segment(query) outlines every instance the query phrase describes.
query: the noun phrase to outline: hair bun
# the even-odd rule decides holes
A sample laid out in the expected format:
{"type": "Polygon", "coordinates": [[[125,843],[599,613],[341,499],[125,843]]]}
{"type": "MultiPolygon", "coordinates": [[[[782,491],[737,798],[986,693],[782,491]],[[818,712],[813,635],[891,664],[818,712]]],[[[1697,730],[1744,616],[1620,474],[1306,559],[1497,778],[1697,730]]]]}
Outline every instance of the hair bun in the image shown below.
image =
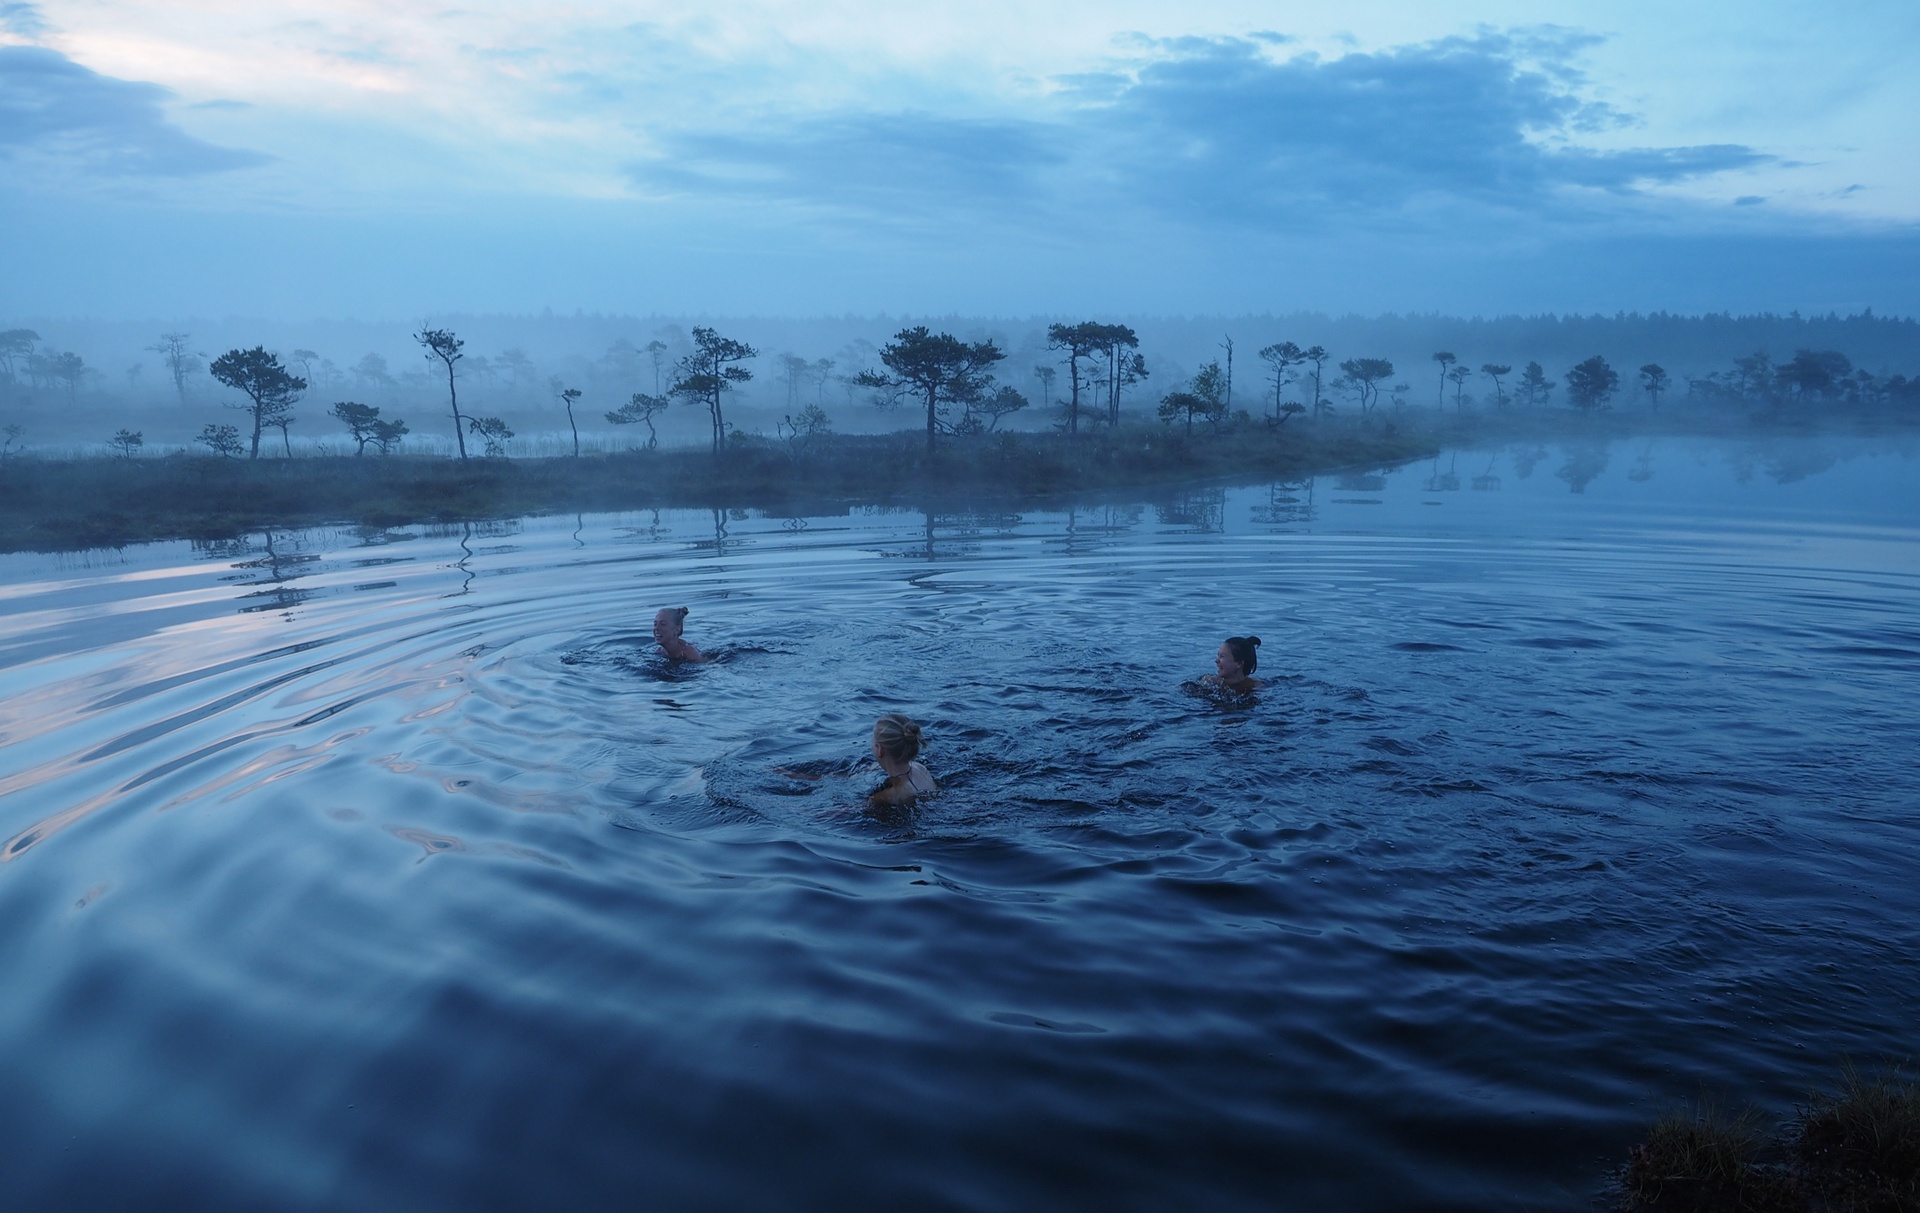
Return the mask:
{"type": "Polygon", "coordinates": [[[1246,639],[1254,646],[1258,648],[1261,644],[1261,639],[1256,635],[1254,636],[1250,636],[1246,639]]]}

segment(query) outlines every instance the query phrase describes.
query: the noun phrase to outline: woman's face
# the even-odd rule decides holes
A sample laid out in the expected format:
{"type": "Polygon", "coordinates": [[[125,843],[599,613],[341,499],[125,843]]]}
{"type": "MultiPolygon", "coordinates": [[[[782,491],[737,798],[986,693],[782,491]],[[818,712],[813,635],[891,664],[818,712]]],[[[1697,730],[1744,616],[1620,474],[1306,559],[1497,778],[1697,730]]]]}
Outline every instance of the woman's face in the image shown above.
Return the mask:
{"type": "Polygon", "coordinates": [[[680,620],[675,612],[663,609],[657,613],[653,622],[653,635],[657,642],[666,644],[680,637],[682,630],[680,620]]]}
{"type": "Polygon", "coordinates": [[[1216,656],[1216,669],[1220,678],[1229,681],[1237,681],[1244,676],[1244,671],[1228,644],[1223,641],[1218,650],[1216,656]]]}

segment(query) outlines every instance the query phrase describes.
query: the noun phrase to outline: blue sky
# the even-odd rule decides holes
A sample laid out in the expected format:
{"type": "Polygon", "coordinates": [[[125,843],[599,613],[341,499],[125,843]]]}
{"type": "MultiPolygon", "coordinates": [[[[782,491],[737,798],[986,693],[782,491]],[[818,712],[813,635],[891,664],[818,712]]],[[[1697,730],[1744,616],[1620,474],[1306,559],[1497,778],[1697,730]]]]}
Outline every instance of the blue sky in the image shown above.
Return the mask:
{"type": "Polygon", "coordinates": [[[609,311],[647,314],[1102,313],[1856,309],[1920,313],[1920,4],[1904,3],[1346,3],[1029,4],[743,3],[294,3],[283,0],[0,0],[0,229],[7,233],[0,317],[333,316],[406,319],[446,312],[609,311]]]}

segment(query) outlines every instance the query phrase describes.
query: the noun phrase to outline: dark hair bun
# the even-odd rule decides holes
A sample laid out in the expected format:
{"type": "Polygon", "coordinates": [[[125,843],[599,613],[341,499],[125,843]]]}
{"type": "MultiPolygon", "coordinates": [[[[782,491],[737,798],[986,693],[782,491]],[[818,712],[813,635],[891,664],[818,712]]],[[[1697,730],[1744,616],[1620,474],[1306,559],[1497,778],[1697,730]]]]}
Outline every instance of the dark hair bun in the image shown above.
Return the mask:
{"type": "Polygon", "coordinates": [[[1261,639],[1256,635],[1254,636],[1250,636],[1246,639],[1254,646],[1258,648],[1261,644],[1261,639]]]}

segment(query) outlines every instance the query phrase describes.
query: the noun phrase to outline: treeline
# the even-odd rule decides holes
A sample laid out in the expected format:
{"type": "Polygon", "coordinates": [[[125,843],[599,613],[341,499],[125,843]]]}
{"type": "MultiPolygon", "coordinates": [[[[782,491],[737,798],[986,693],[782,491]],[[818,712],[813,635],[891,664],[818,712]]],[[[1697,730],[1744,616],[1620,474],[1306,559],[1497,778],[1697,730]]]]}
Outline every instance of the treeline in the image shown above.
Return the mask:
{"type": "MultiPolygon", "coordinates": [[[[1624,358],[1617,351],[1627,336],[1661,345],[1683,331],[1852,334],[1870,349],[1909,351],[1920,366],[1920,325],[1864,315],[1844,318],[1598,317],[1458,321],[1436,317],[1238,319],[1202,336],[1197,321],[1153,321],[1162,338],[1116,319],[1057,321],[1019,332],[995,321],[905,325],[879,344],[854,336],[832,351],[771,352],[734,327],[657,325],[650,340],[619,336],[599,358],[569,358],[562,373],[548,373],[517,345],[481,354],[450,327],[412,332],[417,361],[404,369],[377,352],[343,364],[301,345],[283,353],[262,340],[215,355],[181,329],[152,335],[141,349],[159,357],[158,386],[181,407],[157,420],[171,427],[202,408],[237,407],[244,424],[216,421],[174,437],[221,456],[259,458],[264,440],[291,457],[295,432],[310,440],[338,434],[358,454],[401,450],[409,433],[449,436],[458,454],[506,455],[516,422],[546,437],[565,419],[561,440],[580,454],[583,419],[603,450],[609,434],[632,425],[651,449],[685,417],[701,416],[713,450],[742,434],[802,445],[832,431],[883,428],[891,411],[909,405],[919,415],[930,447],[944,434],[1055,427],[1069,434],[1156,419],[1190,433],[1428,408],[1446,411],[1690,407],[1912,409],[1917,384],[1902,372],[1872,369],[1842,348],[1808,344],[1778,358],[1761,348],[1713,365],[1624,358]],[[1569,333],[1614,339],[1612,346],[1573,347],[1578,356],[1487,357],[1497,344],[1531,332],[1561,350],[1569,333]],[[1443,332],[1472,341],[1407,351],[1410,333],[1443,332]],[[1381,341],[1349,348],[1309,339],[1330,330],[1381,341]],[[419,421],[441,393],[451,431],[419,421]],[[339,430],[294,405],[317,400],[339,430]],[[413,427],[395,413],[414,411],[413,427]]],[[[13,405],[0,454],[22,448],[28,405],[56,393],[64,407],[41,422],[86,416],[75,403],[91,374],[84,359],[23,328],[0,331],[0,405],[13,405]]],[[[106,441],[122,455],[143,447],[145,431],[122,428],[106,441]]],[[[829,336],[845,336],[851,321],[821,322],[829,336]]]]}

